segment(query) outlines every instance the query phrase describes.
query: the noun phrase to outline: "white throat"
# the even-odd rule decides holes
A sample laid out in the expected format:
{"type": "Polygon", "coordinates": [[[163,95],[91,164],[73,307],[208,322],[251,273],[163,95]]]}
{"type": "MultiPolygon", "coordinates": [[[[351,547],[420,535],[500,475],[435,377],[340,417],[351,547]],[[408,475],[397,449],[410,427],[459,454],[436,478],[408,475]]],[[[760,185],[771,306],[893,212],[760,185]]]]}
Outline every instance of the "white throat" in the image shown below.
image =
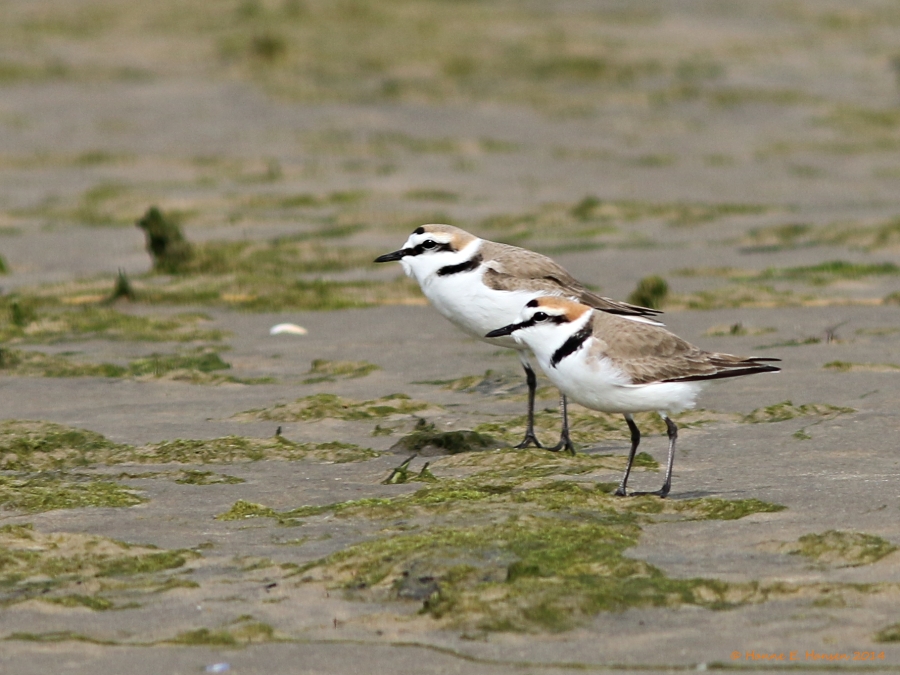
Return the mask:
{"type": "MultiPolygon", "coordinates": [[[[549,323],[536,325],[520,331],[514,335],[517,341],[529,348],[536,356],[545,372],[554,367],[551,362],[558,351],[593,319],[593,311],[588,311],[574,321],[563,324],[549,323]]],[[[564,357],[570,359],[577,352],[564,357]]]]}

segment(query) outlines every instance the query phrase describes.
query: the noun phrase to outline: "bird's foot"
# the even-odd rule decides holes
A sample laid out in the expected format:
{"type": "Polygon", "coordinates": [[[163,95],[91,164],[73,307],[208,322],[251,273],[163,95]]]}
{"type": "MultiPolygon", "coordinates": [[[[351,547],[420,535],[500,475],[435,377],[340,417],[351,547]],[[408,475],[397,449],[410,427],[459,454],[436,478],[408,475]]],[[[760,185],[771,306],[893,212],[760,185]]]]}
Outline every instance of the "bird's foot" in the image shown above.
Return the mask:
{"type": "Polygon", "coordinates": [[[542,448],[545,446],[542,446],[536,437],[532,432],[527,432],[523,440],[518,445],[514,446],[516,450],[517,449],[524,449],[530,447],[542,448]]]}
{"type": "Polygon", "coordinates": [[[665,498],[668,495],[670,488],[669,486],[664,486],[659,490],[655,491],[637,492],[633,492],[631,496],[657,496],[661,498],[665,498]]]}
{"type": "Polygon", "coordinates": [[[560,440],[555,446],[545,448],[549,451],[554,452],[564,451],[568,454],[572,456],[576,456],[576,451],[573,443],[567,438],[565,438],[560,440]]]}

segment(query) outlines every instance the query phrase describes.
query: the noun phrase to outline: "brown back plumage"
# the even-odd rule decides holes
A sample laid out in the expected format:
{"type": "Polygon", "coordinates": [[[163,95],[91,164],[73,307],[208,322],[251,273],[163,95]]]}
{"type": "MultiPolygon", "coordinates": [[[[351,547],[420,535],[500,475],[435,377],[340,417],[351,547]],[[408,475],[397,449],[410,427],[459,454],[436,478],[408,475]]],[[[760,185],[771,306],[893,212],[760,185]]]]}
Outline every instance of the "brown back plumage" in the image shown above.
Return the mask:
{"type": "Polygon", "coordinates": [[[692,381],[733,377],[764,372],[778,372],[780,368],[768,364],[781,359],[773,358],[735,356],[730,354],[707,352],[691,344],[662,327],[599,312],[595,312],[592,318],[593,341],[590,348],[590,356],[597,358],[607,357],[636,384],[660,382],[692,381]]]}
{"type": "Polygon", "coordinates": [[[486,269],[483,278],[484,283],[492,289],[508,291],[519,290],[535,291],[552,295],[559,295],[573,299],[580,303],[607,313],[638,316],[653,316],[660,313],[659,310],[642,307],[600,296],[591,292],[553,260],[541,254],[514,246],[483,240],[480,249],[486,269]]]}

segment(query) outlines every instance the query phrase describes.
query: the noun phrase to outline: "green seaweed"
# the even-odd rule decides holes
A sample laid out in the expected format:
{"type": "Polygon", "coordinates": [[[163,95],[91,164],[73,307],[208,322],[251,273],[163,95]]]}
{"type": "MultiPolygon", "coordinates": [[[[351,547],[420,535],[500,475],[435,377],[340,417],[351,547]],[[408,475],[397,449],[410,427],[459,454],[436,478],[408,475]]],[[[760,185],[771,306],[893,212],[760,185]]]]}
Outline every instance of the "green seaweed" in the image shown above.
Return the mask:
{"type": "Polygon", "coordinates": [[[782,505],[765,502],[754,498],[741,500],[728,500],[711,498],[689,500],[682,501],[677,504],[676,509],[681,512],[692,512],[697,520],[732,520],[739,519],[754,513],[770,513],[783,511],[786,507],[782,505]]]}
{"type": "Polygon", "coordinates": [[[241,461],[257,461],[265,459],[277,459],[291,461],[310,459],[340,463],[364,461],[378,456],[377,452],[371,449],[335,441],[322,443],[301,443],[291,441],[279,435],[268,439],[257,439],[233,436],[205,440],[177,439],[133,449],[124,460],[145,463],[166,463],[173,462],[189,464],[225,463],[241,461]]]}
{"type": "Polygon", "coordinates": [[[238,644],[236,638],[229,632],[225,630],[211,630],[207,628],[201,628],[194,630],[181,632],[169,641],[171,644],[186,645],[223,646],[234,646],[238,644]]]}
{"type": "Polygon", "coordinates": [[[135,224],[144,231],[146,238],[146,247],[152,258],[154,270],[164,273],[175,273],[182,272],[191,261],[194,256],[193,246],[185,239],[178,224],[170,217],[165,216],[157,206],[151,206],[142,217],[135,224]]]}
{"type": "Polygon", "coordinates": [[[71,608],[74,607],[84,607],[96,611],[103,611],[115,608],[115,604],[106,598],[94,596],[78,594],[68,594],[44,599],[45,602],[71,608]]]}
{"type": "Polygon", "coordinates": [[[789,399],[782,402],[754,410],[743,417],[742,421],[748,423],[772,423],[785,421],[801,417],[818,417],[824,419],[831,419],[837,416],[855,412],[854,408],[813,403],[796,406],[789,399]]]}
{"type": "Polygon", "coordinates": [[[897,550],[896,546],[878,536],[862,533],[830,530],[823,533],[802,535],[798,540],[797,546],[788,546],[788,553],[800,555],[818,563],[835,565],[841,567],[855,567],[874,563],[897,550]]]}
{"type": "Polygon", "coordinates": [[[669,292],[669,285],[663,278],[657,275],[652,275],[643,278],[638,282],[638,286],[628,297],[628,302],[639,306],[657,309],[661,308],[665,302],[669,292]]]}
{"type": "Polygon", "coordinates": [[[240,415],[266,420],[290,422],[291,421],[313,421],[328,418],[347,420],[367,420],[384,418],[394,415],[408,415],[434,406],[424,402],[412,400],[409,396],[402,394],[393,394],[376,399],[361,402],[342,398],[336,395],[322,393],[298,399],[291,404],[282,404],[266,409],[249,411],[240,415]]]}
{"type": "Polygon", "coordinates": [[[90,363],[71,360],[67,354],[47,354],[34,350],[7,349],[0,349],[0,369],[12,375],[27,376],[59,377],[158,378],[189,382],[193,384],[216,384],[224,382],[247,384],[258,384],[271,383],[274,379],[269,377],[253,378],[241,378],[215,372],[230,369],[231,365],[221,359],[216,351],[206,348],[198,348],[190,351],[171,354],[154,353],[132,361],[126,366],[108,363],[90,363]]]}
{"type": "Polygon", "coordinates": [[[46,475],[38,474],[25,477],[15,477],[7,475],[0,475],[0,503],[4,508],[24,511],[33,513],[53,510],[89,507],[129,507],[146,501],[135,494],[133,490],[109,481],[101,480],[86,480],[66,475],[46,475]]]}
{"type": "Polygon", "coordinates": [[[257,643],[271,642],[279,640],[274,629],[271,625],[249,618],[237,620],[225,628],[216,629],[202,628],[180,632],[173,638],[163,641],[170,644],[200,646],[212,646],[231,647],[257,643]]]}
{"type": "Polygon", "coordinates": [[[900,275],[900,266],[890,262],[878,263],[853,263],[841,260],[832,260],[815,265],[789,268],[768,268],[754,278],[762,280],[799,280],[816,285],[823,285],[846,279],[858,279],[873,276],[900,275]]]}
{"type": "MultiPolygon", "coordinates": [[[[220,341],[226,334],[223,330],[203,328],[202,324],[210,320],[206,314],[192,312],[161,316],[128,314],[113,308],[87,304],[79,306],[57,305],[56,296],[33,295],[29,296],[5,296],[0,299],[0,319],[5,305],[9,322],[0,321],[0,339],[9,343],[55,343],[75,340],[96,339],[162,342],[220,341]]],[[[86,296],[90,302],[103,302],[103,292],[86,296]]],[[[78,289],[69,299],[80,303],[84,297],[78,289]]]]}
{"type": "Polygon", "coordinates": [[[175,483],[193,485],[239,484],[245,482],[243,479],[233,476],[223,474],[219,474],[209,471],[187,470],[181,472],[181,477],[175,480],[175,483]]]}
{"type": "Polygon", "coordinates": [[[889,643],[900,642],[900,623],[895,623],[880,630],[874,637],[874,642],[885,643],[889,643]]]}
{"type": "Polygon", "coordinates": [[[174,570],[183,570],[188,561],[197,556],[192,552],[180,550],[161,550],[151,547],[133,545],[94,535],[58,532],[46,533],[35,531],[30,524],[0,527],[0,607],[35,599],[56,603],[66,607],[86,607],[97,610],[121,607],[120,600],[131,603],[142,594],[155,593],[194,584],[172,576],[174,570]],[[94,589],[94,593],[85,593],[88,588],[94,589]]]}
{"type": "Polygon", "coordinates": [[[462,452],[480,451],[507,447],[506,443],[498,441],[484,434],[469,430],[438,431],[434,424],[430,424],[420,419],[413,432],[401,438],[389,449],[393,452],[400,453],[435,454],[456,454],[462,452]]]}
{"type": "Polygon", "coordinates": [[[357,597],[389,597],[409,574],[434,580],[434,590],[424,600],[422,610],[454,627],[498,631],[564,631],[582,623],[599,612],[622,610],[629,607],[696,605],[720,609],[744,598],[727,583],[701,579],[671,579],[650,564],[624,557],[623,552],[636,543],[639,532],[632,516],[602,515],[586,522],[544,517],[511,517],[500,523],[463,527],[435,527],[423,532],[402,534],[353,546],[320,561],[318,565],[357,597]]]}
{"type": "Polygon", "coordinates": [[[836,360],[824,364],[822,368],[839,372],[896,372],[900,369],[900,365],[892,363],[859,363],[836,360]]]}
{"type": "Polygon", "coordinates": [[[303,384],[313,384],[323,382],[335,382],[338,378],[347,379],[354,379],[363,377],[381,368],[377,365],[363,361],[331,361],[323,359],[316,359],[312,361],[310,369],[306,374],[313,376],[303,380],[303,384]]]}
{"type": "Polygon", "coordinates": [[[259,504],[253,503],[243,500],[238,500],[229,510],[215,516],[217,520],[229,521],[263,517],[278,517],[278,514],[272,509],[259,504]]]}
{"type": "Polygon", "coordinates": [[[21,376],[64,377],[105,377],[112,378],[125,376],[128,371],[125,367],[108,363],[93,363],[77,362],[63,355],[51,355],[37,351],[2,348],[0,352],[0,369],[8,374],[21,376]]]}
{"type": "Polygon", "coordinates": [[[97,462],[127,461],[126,456],[130,447],[115,443],[95,432],[44,422],[8,420],[0,424],[0,456],[2,460],[0,467],[5,470],[24,471],[58,470],[68,468],[85,466],[97,462]]]}
{"type": "Polygon", "coordinates": [[[0,424],[0,468],[15,471],[59,470],[98,463],[115,464],[130,462],[145,464],[164,463],[205,464],[274,459],[292,461],[311,459],[338,463],[364,461],[379,455],[375,450],[341,442],[311,443],[297,443],[280,436],[264,439],[230,436],[205,440],[177,439],[137,447],[113,442],[94,432],[46,422],[8,420],[0,424]]]}
{"type": "Polygon", "coordinates": [[[806,223],[791,223],[752,229],[740,240],[746,252],[771,252],[809,246],[844,246],[869,251],[896,246],[900,241],[900,218],[892,218],[886,221],[869,224],[857,222],[839,222],[822,225],[814,225],[806,223]]]}

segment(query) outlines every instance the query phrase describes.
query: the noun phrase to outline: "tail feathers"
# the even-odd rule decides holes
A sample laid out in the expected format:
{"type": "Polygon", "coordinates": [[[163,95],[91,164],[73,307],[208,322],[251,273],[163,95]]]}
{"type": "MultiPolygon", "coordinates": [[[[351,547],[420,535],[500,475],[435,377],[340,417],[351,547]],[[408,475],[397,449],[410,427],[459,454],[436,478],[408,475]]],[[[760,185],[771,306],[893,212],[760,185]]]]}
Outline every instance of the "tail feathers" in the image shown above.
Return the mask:
{"type": "Polygon", "coordinates": [[[772,362],[778,362],[782,359],[759,357],[741,358],[723,354],[716,354],[711,356],[708,363],[712,368],[709,372],[668,379],[665,382],[682,382],[718,379],[770,372],[780,372],[781,368],[769,364],[772,362]]]}
{"type": "Polygon", "coordinates": [[[652,317],[662,313],[659,309],[650,308],[619,301],[597,295],[587,291],[585,291],[578,296],[578,301],[593,308],[607,313],[625,316],[631,316],[652,317]]]}

